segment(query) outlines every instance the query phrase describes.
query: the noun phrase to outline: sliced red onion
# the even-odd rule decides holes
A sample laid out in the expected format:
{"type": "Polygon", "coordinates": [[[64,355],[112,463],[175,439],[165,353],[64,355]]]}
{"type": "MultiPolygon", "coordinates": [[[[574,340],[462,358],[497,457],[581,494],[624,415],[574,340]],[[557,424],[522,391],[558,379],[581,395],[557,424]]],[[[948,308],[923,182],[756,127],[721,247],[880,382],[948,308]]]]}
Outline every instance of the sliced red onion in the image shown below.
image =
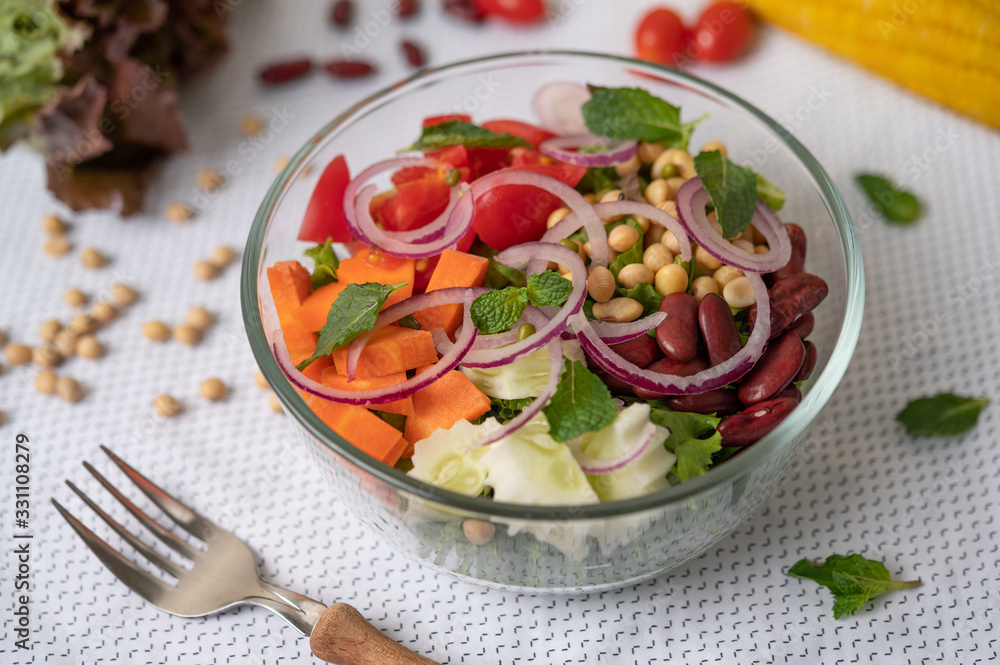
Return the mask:
{"type": "Polygon", "coordinates": [[[637,154],[638,145],[637,141],[613,141],[605,137],[599,137],[592,134],[579,134],[567,136],[560,136],[546,140],[539,145],[539,152],[564,162],[587,167],[604,167],[626,162],[633,158],[637,154]],[[604,151],[594,153],[578,151],[584,147],[601,147],[604,151]]]}
{"type": "Polygon", "coordinates": [[[586,270],[582,261],[577,253],[562,245],[540,242],[529,242],[514,246],[497,254],[494,258],[498,262],[520,269],[526,266],[531,258],[540,257],[544,260],[551,260],[569,267],[572,278],[573,288],[565,304],[553,318],[549,319],[533,334],[524,340],[499,348],[470,351],[463,359],[462,364],[468,367],[489,368],[507,364],[538,349],[559,336],[566,327],[569,319],[581,310],[587,293],[586,270]]]}
{"type": "Polygon", "coordinates": [[[581,314],[576,316],[573,323],[583,348],[596,364],[612,376],[638,388],[665,395],[697,394],[733,383],[747,373],[762,355],[770,335],[770,303],[766,287],[760,275],[748,272],[747,277],[752,285],[758,309],[757,326],[763,325],[764,331],[755,327],[743,349],[724,362],[687,377],[661,374],[640,368],[617,354],[600,338],[591,325],[590,321],[581,314]]]}
{"type": "Polygon", "coordinates": [[[756,254],[742,249],[724,239],[712,226],[704,209],[711,201],[699,178],[693,178],[683,184],[677,193],[675,200],[680,221],[694,240],[710,254],[725,264],[733,266],[747,273],[767,273],[775,271],[787,264],[791,256],[791,242],[786,228],[769,206],[758,199],[756,203],[752,223],[767,241],[770,251],[764,254],[756,254]]]}
{"type": "Polygon", "coordinates": [[[532,109],[541,126],[558,135],[582,134],[588,131],[580,108],[590,98],[591,93],[584,85],[572,82],[552,82],[539,89],[532,102],[532,109]]]}
{"type": "Polygon", "coordinates": [[[650,421],[644,427],[635,445],[626,453],[620,457],[608,460],[599,460],[588,457],[580,451],[575,451],[574,456],[580,464],[582,471],[588,475],[600,475],[610,473],[618,470],[633,462],[645,452],[653,442],[656,436],[657,426],[650,421]]]}
{"type": "Polygon", "coordinates": [[[470,319],[466,307],[465,320],[465,329],[451,350],[447,353],[430,369],[425,372],[396,385],[378,389],[359,391],[334,389],[307,377],[296,368],[289,355],[280,329],[273,334],[273,350],[280,369],[295,387],[309,394],[334,402],[359,406],[376,406],[408,397],[431,384],[458,366],[463,356],[473,345],[477,332],[470,319]]]}
{"type": "MultiPolygon", "coordinates": [[[[363,333],[353,340],[348,348],[346,363],[346,375],[349,381],[353,381],[356,377],[357,364],[363,349],[374,333],[388,325],[404,317],[429,307],[450,304],[463,304],[468,309],[474,299],[490,289],[482,287],[450,287],[412,296],[390,306],[380,312],[372,329],[363,333]]],[[[463,325],[467,321],[463,318],[463,325]]]]}
{"type": "MultiPolygon", "coordinates": [[[[656,312],[648,316],[635,321],[622,323],[587,320],[591,328],[607,345],[616,344],[633,339],[656,327],[667,315],[662,312],[656,312]]],[[[569,327],[575,331],[576,320],[572,320],[569,327]]]]}

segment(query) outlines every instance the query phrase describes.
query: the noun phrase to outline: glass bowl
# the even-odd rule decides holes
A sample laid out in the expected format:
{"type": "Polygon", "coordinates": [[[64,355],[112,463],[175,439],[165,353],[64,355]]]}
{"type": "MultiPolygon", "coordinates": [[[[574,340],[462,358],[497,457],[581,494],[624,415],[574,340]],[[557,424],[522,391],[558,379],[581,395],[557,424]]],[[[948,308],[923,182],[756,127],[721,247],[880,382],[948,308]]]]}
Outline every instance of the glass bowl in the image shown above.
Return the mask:
{"type": "Polygon", "coordinates": [[[788,468],[812,424],[844,375],[861,330],[864,286],[861,252],[845,203],[824,170],[796,139],[755,107],[716,86],[680,72],[625,58],[581,52],[529,52],[481,58],[421,72],[360,102],[325,126],[295,155],[266,194],[251,229],[243,263],[241,298],[246,330],[256,360],[331,487],[359,521],[376,531],[393,548],[440,572],[489,587],[536,592],[586,592],[629,585],[674,568],[719,542],[759,508],[788,468]],[[573,507],[549,507],[506,504],[452,493],[415,480],[366,456],[341,438],[316,417],[280,371],[271,351],[271,335],[279,327],[266,280],[266,267],[279,260],[300,259],[305,245],[295,238],[318,175],[335,156],[343,153],[354,170],[389,157],[415,139],[424,116],[463,112],[482,122],[492,118],[533,119],[530,107],[533,94],[544,83],[562,80],[616,87],[640,86],[680,107],[684,121],[710,114],[694,133],[693,147],[715,138],[724,142],[733,161],[756,169],[788,195],[781,217],[804,227],[809,241],[807,269],[827,280],[830,295],[815,312],[816,326],[810,338],[818,348],[818,363],[800,404],[780,426],[754,445],[701,476],[656,493],[624,501],[573,507]],[[486,544],[473,545],[463,528],[477,534],[496,532],[486,544]]]}

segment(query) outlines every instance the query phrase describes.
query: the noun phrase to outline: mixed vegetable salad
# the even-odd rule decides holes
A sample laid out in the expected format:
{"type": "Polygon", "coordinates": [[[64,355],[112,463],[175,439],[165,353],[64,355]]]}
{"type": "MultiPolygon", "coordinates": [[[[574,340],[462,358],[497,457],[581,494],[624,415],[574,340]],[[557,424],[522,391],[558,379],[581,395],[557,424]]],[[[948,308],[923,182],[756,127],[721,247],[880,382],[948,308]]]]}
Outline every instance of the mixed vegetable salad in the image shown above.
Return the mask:
{"type": "Polygon", "coordinates": [[[277,362],[317,416],[353,446],[415,478],[462,494],[518,504],[576,505],[638,497],[699,475],[764,437],[802,400],[799,385],[816,367],[816,347],[806,339],[813,327],[812,311],[828,293],[822,278],[804,272],[806,238],[801,228],[777,219],[785,196],[763,177],[730,161],[724,145],[713,140],[692,156],[689,139],[700,120],[683,123],[678,108],[642,89],[592,87],[557,81],[538,90],[533,103],[538,125],[507,119],[474,124],[469,115],[426,117],[419,137],[398,156],[368,166],[353,178],[343,155],[322,172],[306,211],[299,239],[312,244],[305,261],[280,261],[266,270],[281,329],[273,337],[277,362]],[[388,174],[392,184],[370,184],[388,174]]]}

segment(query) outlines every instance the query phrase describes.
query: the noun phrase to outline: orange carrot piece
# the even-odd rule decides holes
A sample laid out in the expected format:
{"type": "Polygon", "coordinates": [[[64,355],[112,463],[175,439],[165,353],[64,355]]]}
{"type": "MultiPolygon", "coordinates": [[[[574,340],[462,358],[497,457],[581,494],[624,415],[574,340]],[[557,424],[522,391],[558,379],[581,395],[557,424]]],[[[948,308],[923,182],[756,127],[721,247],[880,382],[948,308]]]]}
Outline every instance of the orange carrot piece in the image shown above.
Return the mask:
{"type": "Polygon", "coordinates": [[[327,322],[327,316],[331,307],[336,299],[347,284],[340,282],[333,282],[319,288],[302,301],[301,306],[292,311],[292,316],[295,322],[301,327],[312,332],[319,332],[327,322]]]}
{"type": "MultiPolygon", "coordinates": [[[[340,390],[372,390],[397,385],[407,380],[405,371],[368,379],[357,379],[353,381],[348,381],[346,376],[338,373],[335,366],[330,366],[322,371],[321,382],[328,387],[340,390]]],[[[375,410],[407,416],[411,415],[415,412],[413,404],[412,397],[407,397],[394,401],[369,407],[375,410]]]]}
{"type": "MultiPolygon", "coordinates": [[[[489,261],[483,257],[451,250],[444,250],[427,286],[427,292],[450,287],[466,287],[481,286],[484,282],[489,261]]],[[[424,309],[414,314],[422,329],[430,331],[436,328],[443,328],[454,342],[454,332],[462,322],[464,305],[456,304],[449,304],[424,309]]]]}
{"type": "MultiPolygon", "coordinates": [[[[405,371],[437,362],[438,356],[430,332],[390,325],[374,333],[360,355],[356,378],[361,379],[368,379],[405,371]]],[[[333,352],[333,359],[339,374],[347,375],[346,362],[348,347],[346,346],[333,352]]]]}
{"type": "Polygon", "coordinates": [[[364,247],[353,257],[341,261],[338,270],[338,281],[344,284],[361,284],[369,282],[392,285],[405,282],[406,285],[389,296],[383,309],[412,295],[415,272],[415,261],[411,259],[403,259],[389,256],[364,247]]]}
{"type": "Polygon", "coordinates": [[[268,281],[286,345],[293,362],[297,363],[311,356],[315,349],[317,338],[313,331],[307,329],[298,324],[293,316],[293,312],[298,309],[311,293],[311,278],[309,272],[297,261],[284,261],[267,268],[268,281]]]}
{"type": "Polygon", "coordinates": [[[401,450],[400,432],[364,407],[349,405],[333,402],[310,395],[306,402],[310,409],[328,426],[347,441],[363,452],[386,464],[393,465],[398,461],[401,450]]]}
{"type": "Polygon", "coordinates": [[[480,390],[461,371],[450,371],[438,380],[412,396],[415,414],[407,418],[404,429],[404,436],[411,444],[402,456],[412,455],[412,444],[427,437],[438,429],[449,429],[457,422],[463,419],[471,421],[489,411],[491,404],[490,398],[480,390]]]}

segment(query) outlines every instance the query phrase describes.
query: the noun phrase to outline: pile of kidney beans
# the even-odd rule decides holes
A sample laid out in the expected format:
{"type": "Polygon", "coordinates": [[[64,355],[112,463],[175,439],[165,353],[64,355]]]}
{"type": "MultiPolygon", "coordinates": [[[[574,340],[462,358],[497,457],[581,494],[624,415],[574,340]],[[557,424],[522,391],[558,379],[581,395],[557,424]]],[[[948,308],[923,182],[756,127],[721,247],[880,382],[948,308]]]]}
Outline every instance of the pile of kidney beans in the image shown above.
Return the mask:
{"type": "MultiPolygon", "coordinates": [[[[665,397],[665,404],[677,411],[722,416],[718,429],[724,446],[746,446],[755,442],[776,427],[800,402],[802,394],[796,383],[809,378],[817,362],[816,346],[806,339],[814,327],[813,309],[829,294],[827,284],[820,277],[803,271],[806,251],[806,235],[798,225],[787,224],[792,246],[791,260],[782,269],[764,276],[770,298],[772,331],[766,350],[753,368],[734,385],[697,394],[665,397]]],[[[657,327],[655,337],[644,335],[611,347],[624,358],[642,368],[666,374],[689,376],[728,360],[742,348],[736,320],[728,303],[719,295],[709,293],[700,302],[689,293],[673,293],[664,297],[659,309],[668,315],[657,327]]],[[[646,400],[665,396],[638,389],[605,373],[597,368],[598,374],[614,394],[633,394],[646,400]]],[[[756,304],[747,313],[744,331],[749,334],[756,322],[756,304]]]]}

